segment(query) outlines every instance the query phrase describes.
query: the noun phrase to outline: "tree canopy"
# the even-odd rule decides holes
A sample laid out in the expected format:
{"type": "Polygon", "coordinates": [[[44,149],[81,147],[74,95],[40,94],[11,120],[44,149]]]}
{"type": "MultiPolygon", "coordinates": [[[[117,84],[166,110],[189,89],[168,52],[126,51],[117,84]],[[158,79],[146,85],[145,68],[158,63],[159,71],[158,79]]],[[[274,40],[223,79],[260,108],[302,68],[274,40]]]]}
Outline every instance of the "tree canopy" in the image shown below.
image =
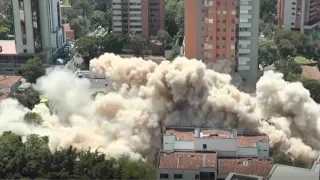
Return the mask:
{"type": "Polygon", "coordinates": [[[28,88],[23,91],[24,92],[12,94],[11,97],[18,100],[20,104],[21,104],[26,107],[30,109],[33,109],[35,105],[40,103],[40,100],[39,93],[36,91],[31,87],[28,88]]]}
{"type": "Polygon", "coordinates": [[[29,82],[32,83],[36,83],[36,81],[37,79],[45,74],[45,69],[39,57],[35,57],[33,58],[28,60],[26,64],[21,65],[19,69],[20,74],[29,82]]]}
{"type": "Polygon", "coordinates": [[[278,49],[276,44],[272,41],[262,41],[261,43],[260,41],[259,53],[258,51],[259,58],[258,56],[259,65],[260,63],[263,67],[268,66],[272,64],[276,61],[277,61],[279,57],[278,54],[278,49]]]}
{"type": "Polygon", "coordinates": [[[276,16],[277,11],[276,6],[277,8],[277,0],[261,0],[260,3],[260,18],[265,22],[272,23],[276,16]]]}
{"type": "Polygon", "coordinates": [[[39,179],[154,179],[155,175],[155,170],[154,166],[146,162],[140,161],[134,161],[125,156],[118,159],[111,158],[107,160],[105,156],[97,150],[93,151],[89,149],[84,151],[77,150],[71,146],[67,149],[59,149],[53,153],[50,150],[48,144],[48,137],[41,137],[37,135],[31,135],[27,137],[25,142],[22,141],[22,137],[15,134],[9,131],[10,132],[4,132],[0,137],[0,179],[22,179],[26,178],[34,179],[38,178],[39,179]]]}
{"type": "Polygon", "coordinates": [[[165,9],[166,13],[165,20],[165,27],[166,27],[169,34],[172,37],[177,34],[178,34],[181,36],[183,36],[184,32],[184,0],[166,0],[165,3],[165,9]]]}
{"type": "Polygon", "coordinates": [[[100,40],[98,37],[92,36],[84,36],[76,41],[75,46],[75,51],[80,54],[83,58],[86,66],[89,66],[89,61],[94,58],[100,55],[100,50],[99,43],[100,45],[100,40]]]}

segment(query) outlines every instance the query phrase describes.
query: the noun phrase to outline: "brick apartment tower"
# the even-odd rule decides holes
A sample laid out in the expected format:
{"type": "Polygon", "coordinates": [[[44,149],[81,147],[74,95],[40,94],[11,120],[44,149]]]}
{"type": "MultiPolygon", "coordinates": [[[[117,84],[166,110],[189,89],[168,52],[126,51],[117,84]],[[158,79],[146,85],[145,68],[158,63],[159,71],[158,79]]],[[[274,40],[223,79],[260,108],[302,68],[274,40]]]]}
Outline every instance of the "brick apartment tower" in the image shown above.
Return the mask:
{"type": "Polygon", "coordinates": [[[127,33],[134,32],[141,35],[142,37],[146,38],[152,35],[156,35],[157,31],[164,28],[165,22],[164,24],[165,16],[165,0],[112,0],[112,28],[114,33],[126,34],[127,33]]]}
{"type": "Polygon", "coordinates": [[[287,30],[295,30],[299,31],[304,34],[306,34],[310,33],[312,29],[319,25],[320,19],[320,0],[278,0],[277,10],[278,26],[283,28],[287,30]]]}
{"type": "Polygon", "coordinates": [[[234,64],[234,69],[239,72],[243,79],[244,83],[247,87],[254,87],[258,77],[258,47],[259,25],[259,20],[260,0],[185,0],[185,56],[188,58],[193,58],[200,59],[204,61],[215,61],[225,59],[232,61],[234,64]]]}

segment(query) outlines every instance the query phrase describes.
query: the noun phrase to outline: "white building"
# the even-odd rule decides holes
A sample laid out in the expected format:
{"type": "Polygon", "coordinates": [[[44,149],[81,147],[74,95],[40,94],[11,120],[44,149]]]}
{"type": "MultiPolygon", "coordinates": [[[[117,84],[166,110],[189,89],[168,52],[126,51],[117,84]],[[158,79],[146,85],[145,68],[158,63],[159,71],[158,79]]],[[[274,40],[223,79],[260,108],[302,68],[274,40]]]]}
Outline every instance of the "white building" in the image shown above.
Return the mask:
{"type": "Polygon", "coordinates": [[[266,177],[269,173],[273,165],[273,161],[269,156],[269,140],[267,135],[263,134],[241,134],[237,132],[237,130],[228,131],[211,129],[202,129],[196,128],[192,129],[188,128],[174,128],[166,130],[163,136],[163,141],[162,150],[159,155],[157,174],[157,179],[166,180],[176,179],[193,180],[199,179],[217,180],[224,179],[231,173],[237,173],[245,175],[252,175],[266,177]]]}
{"type": "Polygon", "coordinates": [[[217,151],[217,157],[258,157],[265,158],[269,157],[269,149],[268,136],[264,135],[243,135],[237,134],[237,130],[232,130],[232,132],[225,131],[219,130],[215,130],[201,129],[197,128],[193,130],[189,129],[176,130],[178,129],[168,129],[163,137],[163,152],[186,151],[217,151]]]}
{"type": "Polygon", "coordinates": [[[59,48],[62,47],[65,42],[65,34],[62,23],[61,19],[60,0],[12,0],[13,12],[14,16],[15,36],[16,50],[17,54],[35,54],[40,55],[46,64],[51,64],[50,60],[51,60],[56,53],[59,48]]]}

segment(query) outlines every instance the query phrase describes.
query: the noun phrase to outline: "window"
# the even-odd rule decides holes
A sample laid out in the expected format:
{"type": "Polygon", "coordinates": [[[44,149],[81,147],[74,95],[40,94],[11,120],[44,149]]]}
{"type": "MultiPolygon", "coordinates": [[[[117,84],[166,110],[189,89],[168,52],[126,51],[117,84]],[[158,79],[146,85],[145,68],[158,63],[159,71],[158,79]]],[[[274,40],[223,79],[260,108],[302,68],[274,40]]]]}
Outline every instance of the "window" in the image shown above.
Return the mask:
{"type": "Polygon", "coordinates": [[[174,179],[183,179],[183,178],[182,174],[174,174],[174,179]]]}
{"type": "Polygon", "coordinates": [[[24,53],[27,53],[27,49],[23,49],[24,53]]]}
{"type": "Polygon", "coordinates": [[[200,179],[200,175],[199,174],[195,174],[195,179],[200,179]]]}
{"type": "Polygon", "coordinates": [[[167,174],[160,174],[160,178],[169,178],[169,175],[167,174]]]}
{"type": "Polygon", "coordinates": [[[215,173],[213,172],[200,172],[200,179],[203,180],[210,180],[215,179],[215,173]]]}
{"type": "Polygon", "coordinates": [[[207,149],[207,144],[203,144],[203,149],[207,149]]]}

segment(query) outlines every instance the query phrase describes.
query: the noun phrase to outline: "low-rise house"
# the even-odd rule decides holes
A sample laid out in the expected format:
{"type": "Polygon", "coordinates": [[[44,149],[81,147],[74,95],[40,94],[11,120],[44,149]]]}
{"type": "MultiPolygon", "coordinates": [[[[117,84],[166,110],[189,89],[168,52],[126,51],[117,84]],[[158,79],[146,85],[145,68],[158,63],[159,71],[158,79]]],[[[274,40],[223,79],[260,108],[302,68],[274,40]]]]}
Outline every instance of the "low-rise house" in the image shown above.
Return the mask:
{"type": "Polygon", "coordinates": [[[273,165],[273,161],[269,156],[269,140],[267,134],[238,133],[235,129],[230,131],[215,129],[187,128],[167,128],[163,136],[163,140],[162,149],[160,153],[158,161],[157,178],[162,180],[181,179],[188,179],[192,180],[201,179],[216,180],[225,179],[231,173],[237,173],[245,175],[267,177],[273,165]]]}
{"type": "Polygon", "coordinates": [[[0,101],[4,100],[4,99],[8,98],[11,93],[14,93],[18,91],[23,79],[22,76],[10,76],[0,75],[0,101]]]}

